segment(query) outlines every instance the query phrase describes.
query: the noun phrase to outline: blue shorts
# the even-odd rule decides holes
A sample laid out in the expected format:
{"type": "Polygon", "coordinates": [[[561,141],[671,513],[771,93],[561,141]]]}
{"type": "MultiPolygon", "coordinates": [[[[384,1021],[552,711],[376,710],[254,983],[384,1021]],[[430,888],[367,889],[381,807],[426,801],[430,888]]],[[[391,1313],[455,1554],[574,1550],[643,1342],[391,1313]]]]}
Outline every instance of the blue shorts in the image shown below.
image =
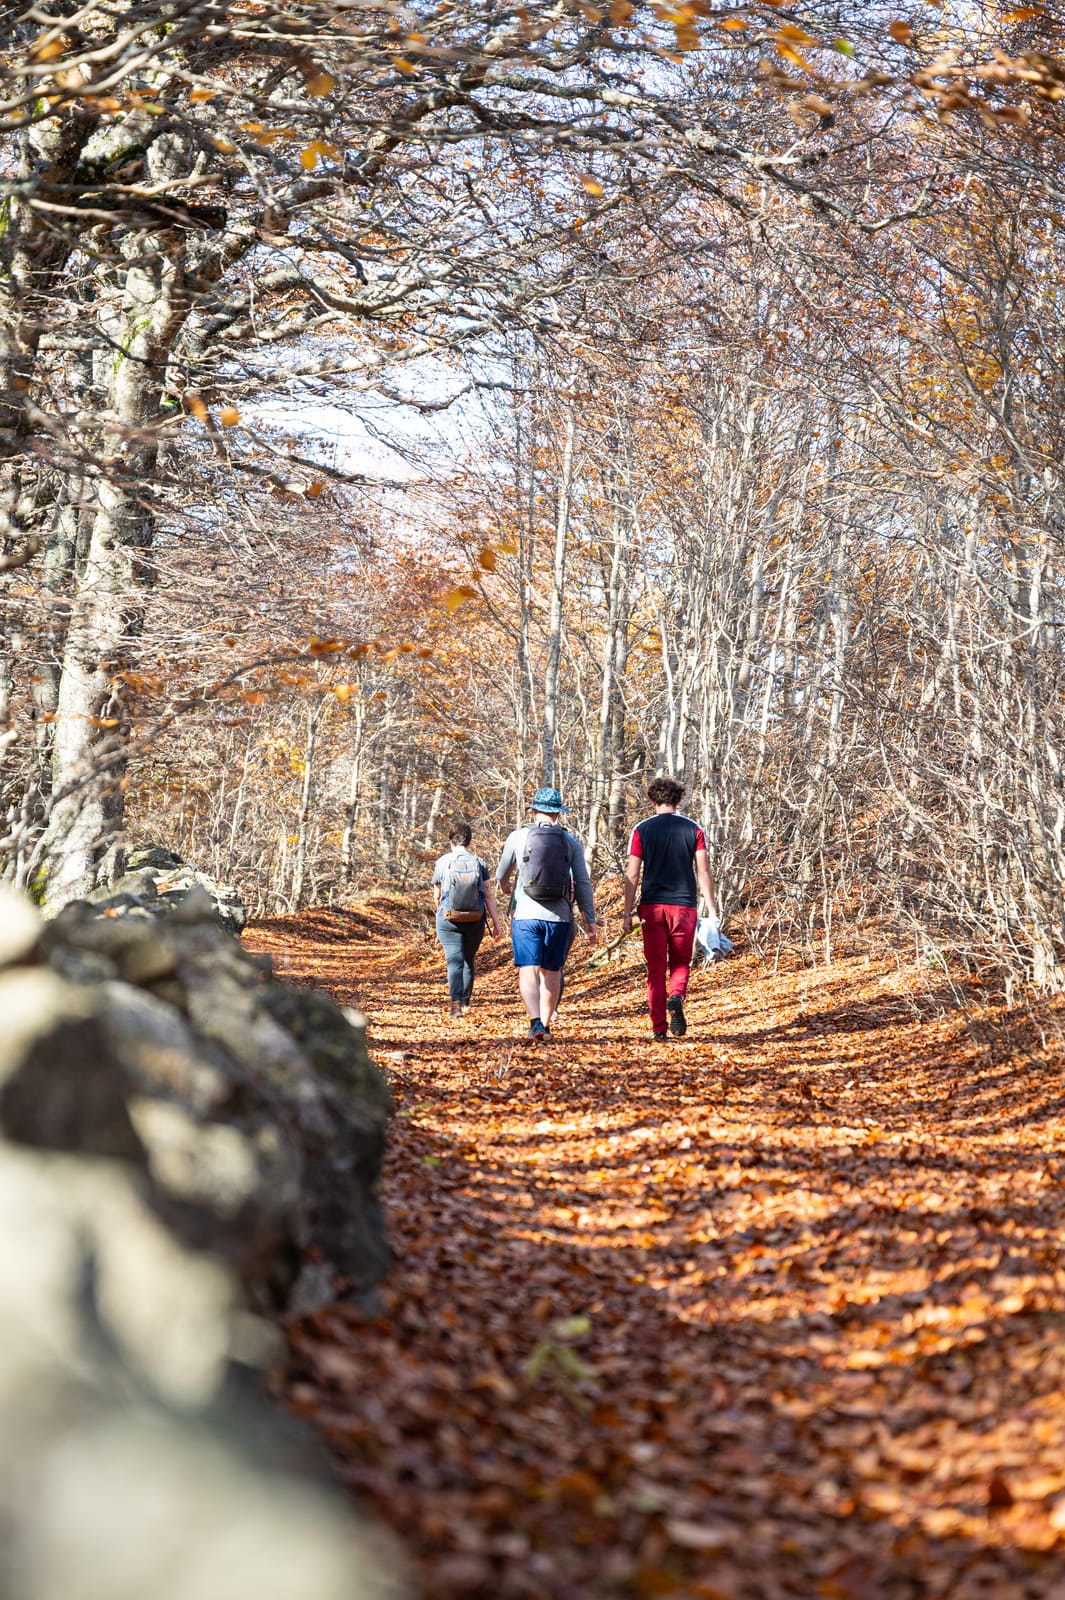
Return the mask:
{"type": "Polygon", "coordinates": [[[574,930],[573,922],[557,922],[538,919],[511,919],[511,929],[515,967],[538,966],[547,971],[561,971],[566,961],[574,930]]]}

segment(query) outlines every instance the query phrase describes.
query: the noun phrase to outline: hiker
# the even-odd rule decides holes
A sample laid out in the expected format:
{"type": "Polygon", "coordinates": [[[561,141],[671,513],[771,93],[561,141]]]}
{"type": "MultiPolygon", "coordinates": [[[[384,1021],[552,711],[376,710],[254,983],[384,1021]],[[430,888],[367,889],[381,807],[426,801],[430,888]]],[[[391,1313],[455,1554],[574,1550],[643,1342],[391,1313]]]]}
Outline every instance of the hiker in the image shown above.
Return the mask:
{"type": "Polygon", "coordinates": [[[533,797],[531,824],[513,831],[506,840],[495,878],[504,893],[514,892],[511,913],[511,935],[521,997],[529,1018],[528,1037],[533,1040],[548,1040],[561,995],[563,969],[575,931],[574,897],[587,939],[594,944],[598,937],[592,887],[580,839],[561,824],[558,818],[567,811],[558,789],[542,786],[533,797]]]}
{"type": "Polygon", "coordinates": [[[703,828],[677,810],[685,788],[668,777],[656,777],[646,793],[656,812],[633,829],[624,876],[624,934],[631,931],[638,886],[640,890],[639,915],[647,970],[647,993],[654,1040],[667,1040],[667,1026],[674,1036],[683,1036],[687,1028],[684,1006],[693,952],[699,893],[713,918],[717,918],[713,884],[708,865],[703,828]]]}
{"type": "Polygon", "coordinates": [[[493,939],[500,937],[501,927],[494,891],[486,863],[470,851],[473,830],[464,822],[456,822],[448,835],[452,849],[440,857],[435,864],[432,882],[436,913],[436,934],[445,954],[451,1017],[459,1017],[470,1007],[475,975],[475,959],[488,924],[493,939]]]}

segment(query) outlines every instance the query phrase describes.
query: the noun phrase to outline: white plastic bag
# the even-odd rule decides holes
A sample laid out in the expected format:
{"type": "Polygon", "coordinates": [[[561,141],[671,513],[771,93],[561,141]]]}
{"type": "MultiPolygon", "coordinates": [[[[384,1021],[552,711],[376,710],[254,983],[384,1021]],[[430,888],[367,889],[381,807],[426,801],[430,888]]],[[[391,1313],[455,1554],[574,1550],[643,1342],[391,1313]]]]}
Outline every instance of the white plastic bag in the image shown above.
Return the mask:
{"type": "Polygon", "coordinates": [[[733,944],[721,931],[717,917],[707,915],[697,919],[696,930],[696,940],[705,953],[708,960],[713,961],[722,959],[733,950],[733,944]]]}

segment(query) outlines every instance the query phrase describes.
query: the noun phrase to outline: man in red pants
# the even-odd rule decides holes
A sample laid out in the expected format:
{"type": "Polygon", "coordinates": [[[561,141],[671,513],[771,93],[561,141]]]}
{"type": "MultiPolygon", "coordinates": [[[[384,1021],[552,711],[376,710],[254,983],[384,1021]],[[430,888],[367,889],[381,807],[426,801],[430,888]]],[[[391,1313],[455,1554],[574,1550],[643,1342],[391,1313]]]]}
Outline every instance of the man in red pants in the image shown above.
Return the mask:
{"type": "Polygon", "coordinates": [[[642,872],[639,912],[647,970],[647,990],[654,1040],[665,1041],[668,1030],[678,1037],[687,1032],[684,1004],[693,952],[699,893],[714,917],[717,913],[703,830],[697,823],[677,811],[684,787],[668,777],[657,777],[646,791],[656,813],[633,828],[624,876],[624,932],[631,931],[634,905],[642,872]]]}

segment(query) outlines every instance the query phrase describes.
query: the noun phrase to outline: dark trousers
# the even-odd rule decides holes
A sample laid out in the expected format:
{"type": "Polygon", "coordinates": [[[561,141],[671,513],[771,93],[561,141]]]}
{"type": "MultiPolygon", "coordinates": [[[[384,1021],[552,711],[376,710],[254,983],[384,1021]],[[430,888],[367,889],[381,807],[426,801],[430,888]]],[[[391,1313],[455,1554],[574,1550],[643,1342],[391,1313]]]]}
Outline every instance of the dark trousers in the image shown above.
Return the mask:
{"type": "Polygon", "coordinates": [[[486,918],[482,917],[476,922],[452,923],[442,914],[438,913],[436,919],[436,933],[445,954],[450,1001],[469,1004],[473,989],[475,972],[475,958],[486,931],[486,918]]]}

